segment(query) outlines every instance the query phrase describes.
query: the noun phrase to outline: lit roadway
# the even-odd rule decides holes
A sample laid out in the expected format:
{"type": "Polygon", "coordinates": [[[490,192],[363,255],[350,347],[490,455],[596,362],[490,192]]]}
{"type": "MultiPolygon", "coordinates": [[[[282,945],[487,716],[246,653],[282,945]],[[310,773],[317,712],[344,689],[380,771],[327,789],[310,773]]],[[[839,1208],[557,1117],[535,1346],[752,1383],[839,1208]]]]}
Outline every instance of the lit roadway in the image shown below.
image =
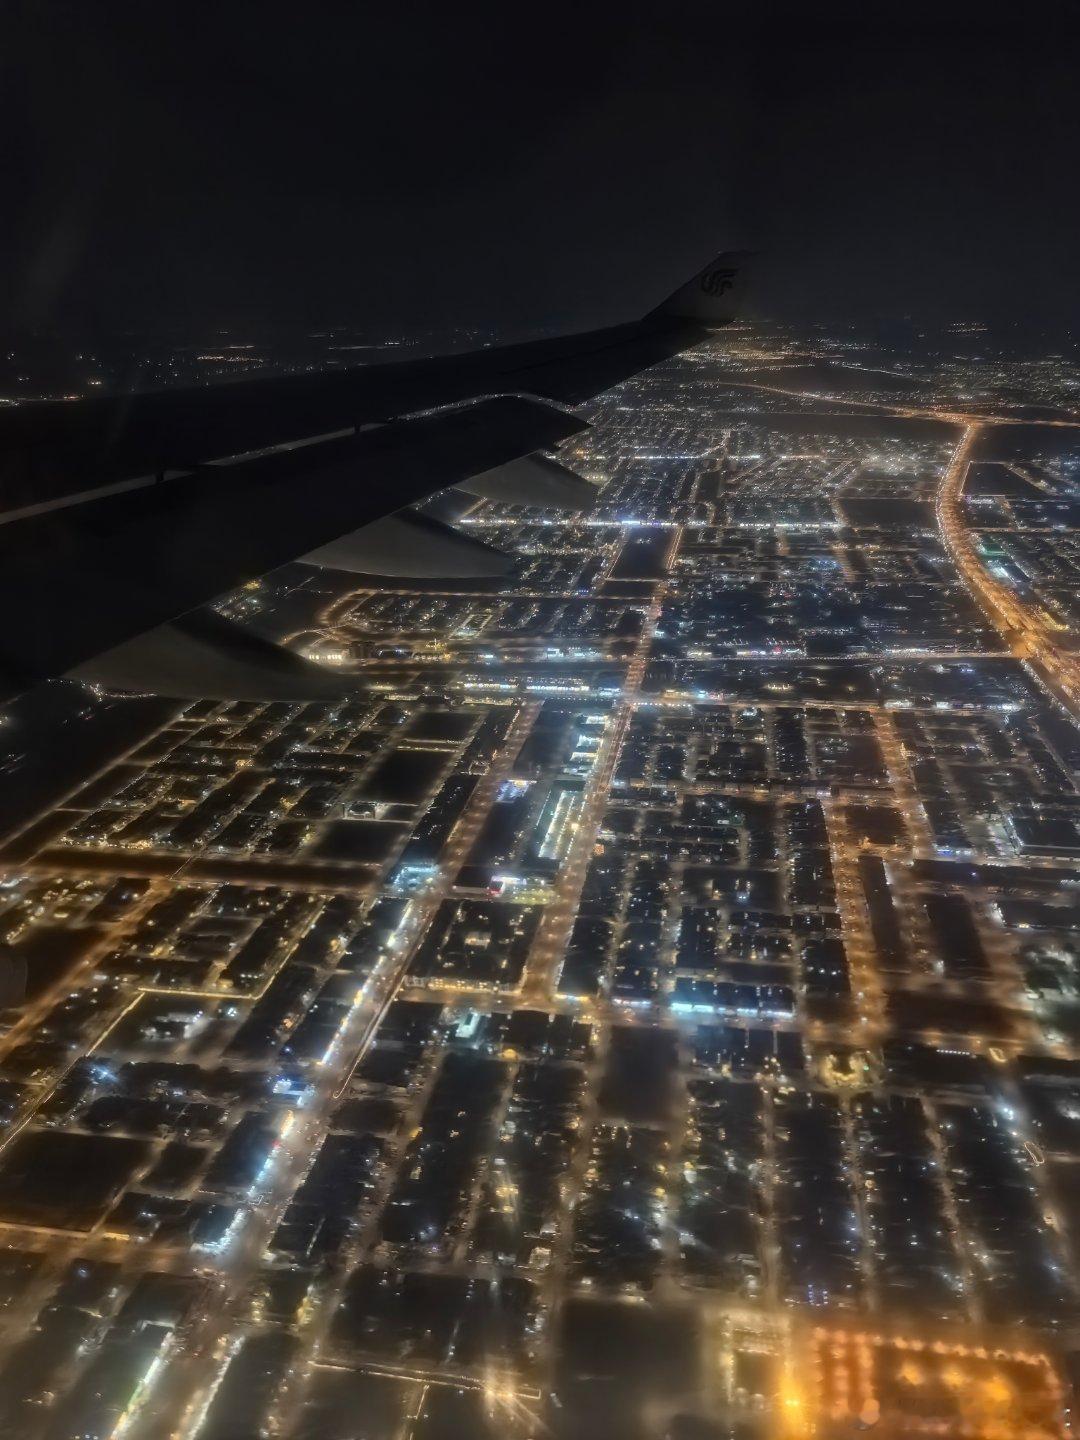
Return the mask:
{"type": "MultiPolygon", "coordinates": [[[[933,419],[965,426],[960,441],[940,481],[936,499],[936,513],[940,534],[960,575],[1013,654],[1026,662],[1051,692],[1075,715],[1080,716],[1080,661],[1059,646],[1054,624],[988,573],[972,541],[961,511],[961,498],[974,443],[984,427],[1019,424],[1013,416],[975,416],[939,409],[927,409],[865,401],[772,385],[731,380],[731,386],[847,406],[858,412],[878,413],[913,419],[933,419]]],[[[1021,423],[1051,428],[1080,429],[1080,422],[1072,420],[1026,419],[1021,423]]]]}
{"type": "Polygon", "coordinates": [[[1080,715],[1080,666],[1076,657],[1059,647],[1055,630],[1045,615],[1021,600],[1012,590],[989,575],[967,529],[961,509],[961,500],[972,449],[981,431],[981,422],[970,422],[966,428],[939,485],[935,509],[940,532],[960,575],[1015,655],[1028,663],[1058,698],[1075,714],[1080,715]]]}

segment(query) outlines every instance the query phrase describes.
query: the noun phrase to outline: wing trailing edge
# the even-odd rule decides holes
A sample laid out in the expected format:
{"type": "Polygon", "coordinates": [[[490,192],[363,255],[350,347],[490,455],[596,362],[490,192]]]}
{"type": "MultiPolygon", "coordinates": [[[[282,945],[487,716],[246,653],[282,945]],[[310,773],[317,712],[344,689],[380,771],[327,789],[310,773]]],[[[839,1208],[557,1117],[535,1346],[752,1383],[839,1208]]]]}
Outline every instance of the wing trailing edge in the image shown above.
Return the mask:
{"type": "Polygon", "coordinates": [[[66,677],[114,693],[153,694],[171,698],[258,701],[331,701],[339,698],[349,684],[343,677],[267,640],[206,608],[145,632],[73,668],[66,677]]]}
{"type": "Polygon", "coordinates": [[[463,480],[457,488],[473,496],[506,504],[578,512],[588,509],[596,501],[597,487],[557,460],[542,454],[533,454],[510,462],[503,466],[463,480]]]}

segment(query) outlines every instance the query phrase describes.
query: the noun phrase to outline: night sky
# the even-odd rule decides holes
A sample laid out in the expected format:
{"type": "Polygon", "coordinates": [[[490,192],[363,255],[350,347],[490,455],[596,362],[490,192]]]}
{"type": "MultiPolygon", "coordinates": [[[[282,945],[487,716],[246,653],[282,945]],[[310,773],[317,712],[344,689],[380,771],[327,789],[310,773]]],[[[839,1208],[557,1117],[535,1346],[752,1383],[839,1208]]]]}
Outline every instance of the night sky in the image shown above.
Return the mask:
{"type": "Polygon", "coordinates": [[[3,45],[5,223],[1,236],[4,326],[80,336],[130,328],[340,323],[406,331],[469,323],[510,335],[539,328],[578,328],[634,316],[722,247],[735,243],[760,250],[756,310],[782,319],[977,318],[1059,329],[1080,322],[1077,56],[1072,4],[1011,6],[999,21],[987,5],[869,3],[819,6],[694,4],[456,5],[197,3],[24,0],[3,45]]]}

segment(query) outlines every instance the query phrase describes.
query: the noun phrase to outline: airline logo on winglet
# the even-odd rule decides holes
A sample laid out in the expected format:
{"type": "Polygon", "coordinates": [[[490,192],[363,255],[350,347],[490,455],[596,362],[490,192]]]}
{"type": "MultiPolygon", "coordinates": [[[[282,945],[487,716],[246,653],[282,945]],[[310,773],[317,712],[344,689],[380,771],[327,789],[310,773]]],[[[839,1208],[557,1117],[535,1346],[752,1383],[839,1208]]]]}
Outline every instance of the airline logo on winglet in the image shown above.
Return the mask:
{"type": "Polygon", "coordinates": [[[730,250],[717,256],[691,279],[686,282],[645,318],[664,319],[675,317],[713,328],[729,323],[734,318],[746,287],[745,265],[752,259],[751,252],[730,250]]]}
{"type": "Polygon", "coordinates": [[[734,279],[738,272],[736,268],[726,267],[717,267],[704,271],[700,278],[700,288],[706,295],[713,296],[721,295],[733,287],[734,279]]]}

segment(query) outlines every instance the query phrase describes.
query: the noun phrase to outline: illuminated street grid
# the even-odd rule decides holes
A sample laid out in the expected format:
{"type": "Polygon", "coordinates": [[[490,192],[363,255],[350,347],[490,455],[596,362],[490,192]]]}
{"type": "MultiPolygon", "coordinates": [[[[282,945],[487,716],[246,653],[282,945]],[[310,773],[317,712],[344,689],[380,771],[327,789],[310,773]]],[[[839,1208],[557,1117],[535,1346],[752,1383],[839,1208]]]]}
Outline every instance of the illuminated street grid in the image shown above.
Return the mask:
{"type": "MultiPolygon", "coordinates": [[[[881,414],[800,399],[856,372],[786,363],[742,340],[639,376],[589,408],[594,427],[562,456],[604,488],[579,518],[478,506],[462,522],[517,557],[506,581],[367,588],[320,581],[301,625],[294,590],[268,579],[242,606],[342,672],[340,705],[192,703],[34,826],[0,888],[0,936],[30,958],[30,995],[1,1042],[0,1429],[30,1440],[92,1436],[416,1440],[458,1436],[782,1437],[848,1435],[857,1419],[891,1436],[1042,1440],[1061,1435],[1077,1329],[1080,1127],[1076,731],[1024,666],[1016,633],[958,576],[936,508],[964,430],[926,412],[957,390],[945,366],[931,400],[858,373],[881,414]]],[[[1027,433],[1024,461],[980,461],[960,509],[993,579],[1069,646],[1075,591],[1076,455],[1027,433]]]]}

